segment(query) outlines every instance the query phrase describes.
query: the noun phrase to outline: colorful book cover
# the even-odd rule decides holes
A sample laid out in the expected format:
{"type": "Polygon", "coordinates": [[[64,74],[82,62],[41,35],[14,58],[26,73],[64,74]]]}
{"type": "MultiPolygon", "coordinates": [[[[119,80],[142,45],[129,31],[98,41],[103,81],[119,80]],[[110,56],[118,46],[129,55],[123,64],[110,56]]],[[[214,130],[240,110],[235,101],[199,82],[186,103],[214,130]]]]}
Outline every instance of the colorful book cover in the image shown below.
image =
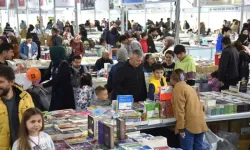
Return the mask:
{"type": "Polygon", "coordinates": [[[118,110],[129,110],[133,109],[133,96],[131,95],[119,95],[117,96],[118,102],[118,110]]]}

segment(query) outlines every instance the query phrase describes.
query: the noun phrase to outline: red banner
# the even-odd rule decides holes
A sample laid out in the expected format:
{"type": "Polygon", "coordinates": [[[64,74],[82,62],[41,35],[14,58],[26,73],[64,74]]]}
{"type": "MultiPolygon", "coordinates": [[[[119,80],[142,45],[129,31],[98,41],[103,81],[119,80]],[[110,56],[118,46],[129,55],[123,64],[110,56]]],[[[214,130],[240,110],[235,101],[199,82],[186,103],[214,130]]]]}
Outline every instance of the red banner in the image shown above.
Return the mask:
{"type": "Polygon", "coordinates": [[[40,5],[43,6],[44,2],[43,0],[40,0],[40,5]]]}
{"type": "Polygon", "coordinates": [[[6,7],[6,0],[0,0],[0,7],[6,7]]]}
{"type": "Polygon", "coordinates": [[[19,6],[20,7],[25,7],[25,0],[18,0],[19,6]]]}

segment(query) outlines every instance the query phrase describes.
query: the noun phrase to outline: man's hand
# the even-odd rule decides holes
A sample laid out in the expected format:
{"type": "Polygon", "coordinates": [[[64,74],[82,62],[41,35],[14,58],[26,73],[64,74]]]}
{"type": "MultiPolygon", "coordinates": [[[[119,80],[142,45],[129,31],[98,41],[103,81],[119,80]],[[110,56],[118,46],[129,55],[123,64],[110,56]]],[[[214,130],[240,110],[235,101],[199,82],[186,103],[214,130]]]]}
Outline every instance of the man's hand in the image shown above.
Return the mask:
{"type": "Polygon", "coordinates": [[[183,133],[179,133],[182,138],[185,138],[185,132],[181,132],[183,133]]]}

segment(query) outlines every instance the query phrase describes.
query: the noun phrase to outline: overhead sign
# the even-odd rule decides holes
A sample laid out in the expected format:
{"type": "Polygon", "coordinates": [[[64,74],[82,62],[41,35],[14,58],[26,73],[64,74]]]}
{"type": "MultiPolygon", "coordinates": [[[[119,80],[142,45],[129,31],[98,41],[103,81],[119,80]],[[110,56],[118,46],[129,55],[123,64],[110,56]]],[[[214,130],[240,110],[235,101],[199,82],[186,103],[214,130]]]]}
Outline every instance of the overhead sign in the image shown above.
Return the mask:
{"type": "Polygon", "coordinates": [[[75,0],[55,0],[55,7],[64,7],[66,8],[71,7],[75,7],[75,0]]]}
{"type": "Polygon", "coordinates": [[[122,0],[123,5],[124,4],[128,4],[139,3],[144,3],[146,1],[144,0],[122,0]]]}
{"type": "MultiPolygon", "coordinates": [[[[39,0],[34,0],[36,1],[32,0],[28,0],[27,2],[28,8],[33,9],[38,9],[39,7],[39,0]]],[[[44,4],[44,0],[40,0],[40,5],[43,6],[44,4]]]]}
{"type": "MultiPolygon", "coordinates": [[[[94,9],[95,5],[95,0],[81,0],[81,9],[83,10],[87,10],[94,9]]],[[[109,0],[105,0],[107,1],[109,0]]]]}
{"type": "Polygon", "coordinates": [[[206,5],[228,5],[237,4],[241,4],[242,2],[242,0],[200,0],[200,2],[201,6],[206,5]]]}
{"type": "Polygon", "coordinates": [[[104,11],[105,10],[109,10],[109,1],[107,0],[96,0],[95,3],[95,8],[96,10],[100,10],[104,11]]]}

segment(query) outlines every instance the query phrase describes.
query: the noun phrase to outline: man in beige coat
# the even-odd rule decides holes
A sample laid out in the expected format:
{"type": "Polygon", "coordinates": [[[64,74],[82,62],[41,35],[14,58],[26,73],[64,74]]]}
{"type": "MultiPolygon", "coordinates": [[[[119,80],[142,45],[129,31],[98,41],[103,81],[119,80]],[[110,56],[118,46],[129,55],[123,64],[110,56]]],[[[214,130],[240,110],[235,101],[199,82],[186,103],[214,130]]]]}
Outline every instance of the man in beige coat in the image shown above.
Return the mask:
{"type": "Polygon", "coordinates": [[[182,149],[185,150],[202,150],[202,146],[204,134],[207,130],[207,127],[205,119],[205,115],[203,111],[203,107],[202,106],[195,90],[184,81],[185,77],[184,76],[184,72],[180,69],[176,69],[178,70],[173,71],[170,81],[173,86],[174,86],[172,103],[176,120],[177,119],[175,132],[180,134],[180,144],[182,149]]]}

